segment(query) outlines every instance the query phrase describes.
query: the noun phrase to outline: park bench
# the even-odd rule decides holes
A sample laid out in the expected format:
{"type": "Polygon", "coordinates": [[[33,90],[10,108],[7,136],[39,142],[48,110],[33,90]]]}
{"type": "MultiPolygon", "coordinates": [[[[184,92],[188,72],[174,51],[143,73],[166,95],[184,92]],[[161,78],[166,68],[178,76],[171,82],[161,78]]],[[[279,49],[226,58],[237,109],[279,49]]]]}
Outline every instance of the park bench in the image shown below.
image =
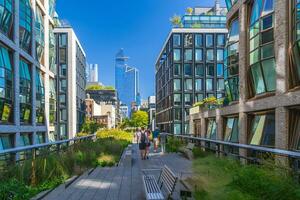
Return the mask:
{"type": "Polygon", "coordinates": [[[191,160],[192,158],[193,160],[193,150],[195,146],[195,144],[193,143],[188,143],[186,147],[181,148],[180,150],[185,156],[186,157],[191,160]]]}
{"type": "Polygon", "coordinates": [[[161,172],[159,177],[157,181],[154,175],[144,175],[143,177],[143,181],[147,200],[157,200],[170,199],[175,188],[178,177],[165,165],[161,171],[161,172]]]}

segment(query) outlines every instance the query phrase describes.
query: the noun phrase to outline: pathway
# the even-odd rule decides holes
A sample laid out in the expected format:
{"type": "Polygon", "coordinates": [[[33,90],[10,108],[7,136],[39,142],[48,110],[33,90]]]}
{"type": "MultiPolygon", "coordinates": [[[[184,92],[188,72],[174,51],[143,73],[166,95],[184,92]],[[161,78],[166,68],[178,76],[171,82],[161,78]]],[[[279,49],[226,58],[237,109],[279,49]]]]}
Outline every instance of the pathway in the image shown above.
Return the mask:
{"type": "MultiPolygon", "coordinates": [[[[151,153],[149,160],[142,161],[139,157],[139,151],[137,145],[133,143],[132,150],[132,162],[126,161],[126,155],[124,154],[118,167],[104,168],[99,167],[89,174],[87,172],[81,176],[68,187],[66,189],[64,184],[54,190],[43,199],[46,200],[99,200],[141,200],[145,199],[142,179],[143,169],[160,169],[165,165],[169,166],[180,178],[181,172],[191,172],[191,161],[188,160],[177,154],[168,154],[162,155],[159,153],[151,153]]],[[[152,173],[158,177],[159,171],[150,171],[146,173],[152,173]]],[[[175,194],[175,199],[179,199],[179,193],[175,194]]],[[[177,184],[177,191],[179,191],[180,184],[177,184]]]]}

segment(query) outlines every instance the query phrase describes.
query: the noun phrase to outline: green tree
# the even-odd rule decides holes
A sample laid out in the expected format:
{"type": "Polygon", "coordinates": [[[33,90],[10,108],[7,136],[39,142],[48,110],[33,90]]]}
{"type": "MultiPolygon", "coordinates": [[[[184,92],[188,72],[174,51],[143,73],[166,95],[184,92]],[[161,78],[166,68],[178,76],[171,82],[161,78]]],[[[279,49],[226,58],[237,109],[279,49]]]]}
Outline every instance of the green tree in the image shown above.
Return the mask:
{"type": "Polygon", "coordinates": [[[138,127],[144,127],[148,125],[148,113],[144,111],[138,111],[134,113],[133,113],[131,121],[133,126],[138,127]]]}
{"type": "Polygon", "coordinates": [[[174,16],[170,18],[170,20],[173,26],[176,27],[182,27],[181,16],[175,14],[174,16]]]}
{"type": "Polygon", "coordinates": [[[108,86],[96,85],[90,85],[86,87],[86,90],[114,90],[116,89],[112,86],[108,86]]]}
{"type": "Polygon", "coordinates": [[[93,134],[97,132],[98,130],[99,129],[105,127],[101,124],[99,124],[94,121],[90,120],[86,120],[82,127],[82,132],[88,134],[93,134]]]}

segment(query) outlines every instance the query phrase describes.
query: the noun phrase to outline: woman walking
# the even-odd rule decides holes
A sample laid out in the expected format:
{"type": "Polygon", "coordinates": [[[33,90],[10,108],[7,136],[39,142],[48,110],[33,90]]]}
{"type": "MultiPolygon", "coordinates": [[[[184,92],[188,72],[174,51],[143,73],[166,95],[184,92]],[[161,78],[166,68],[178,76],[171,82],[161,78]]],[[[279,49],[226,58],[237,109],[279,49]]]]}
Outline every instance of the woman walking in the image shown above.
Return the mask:
{"type": "Polygon", "coordinates": [[[146,147],[147,135],[145,131],[145,129],[143,126],[140,133],[139,148],[141,156],[141,159],[144,160],[146,159],[146,147]]]}
{"type": "Polygon", "coordinates": [[[146,131],[146,137],[147,135],[146,142],[146,159],[149,159],[150,148],[151,144],[150,138],[151,134],[151,132],[148,128],[146,131]]]}

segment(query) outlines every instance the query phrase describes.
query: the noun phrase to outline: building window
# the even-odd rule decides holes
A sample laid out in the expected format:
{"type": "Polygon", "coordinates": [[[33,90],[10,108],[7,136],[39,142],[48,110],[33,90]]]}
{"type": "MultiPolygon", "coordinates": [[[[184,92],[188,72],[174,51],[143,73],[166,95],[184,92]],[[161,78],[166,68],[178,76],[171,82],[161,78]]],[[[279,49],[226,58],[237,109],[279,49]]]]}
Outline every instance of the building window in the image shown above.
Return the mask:
{"type": "Polygon", "coordinates": [[[42,14],[39,8],[37,6],[36,10],[35,21],[35,28],[36,50],[36,54],[37,58],[41,63],[42,59],[44,51],[45,41],[44,43],[45,38],[44,27],[44,23],[42,14]]]}
{"type": "Polygon", "coordinates": [[[180,47],[181,45],[181,35],[178,34],[174,34],[173,37],[173,46],[176,47],[180,47]]]}
{"type": "Polygon", "coordinates": [[[174,75],[176,76],[180,76],[181,74],[181,65],[179,64],[174,64],[174,75]]]}
{"type": "Polygon", "coordinates": [[[193,83],[192,79],[185,79],[184,87],[185,91],[192,91],[193,89],[193,87],[192,84],[193,86],[192,81],[193,83]]]}
{"type": "Polygon", "coordinates": [[[195,75],[198,76],[204,76],[204,65],[202,64],[196,64],[195,67],[195,75]]]}
{"type": "Polygon", "coordinates": [[[37,144],[41,144],[46,143],[46,141],[45,132],[37,132],[36,135],[36,142],[37,144]]]}
{"type": "Polygon", "coordinates": [[[299,107],[293,107],[289,112],[289,148],[292,150],[300,150],[300,111],[299,107]]]}
{"type": "Polygon", "coordinates": [[[250,58],[249,56],[253,86],[252,90],[254,95],[275,91],[276,87],[276,74],[275,67],[274,48],[271,46],[274,46],[273,20],[273,0],[255,0],[252,6],[251,12],[250,23],[250,29],[249,33],[250,37],[250,58]]]}
{"type": "Polygon", "coordinates": [[[270,147],[274,147],[275,143],[275,114],[273,113],[268,113],[266,114],[254,115],[252,121],[251,120],[250,144],[252,145],[256,145],[270,147]]]}
{"type": "Polygon", "coordinates": [[[21,123],[31,123],[31,118],[32,100],[31,96],[32,98],[31,77],[31,69],[28,64],[24,60],[20,59],[20,64],[19,62],[20,68],[19,67],[20,85],[20,119],[21,123]]]}
{"type": "Polygon", "coordinates": [[[175,62],[178,61],[182,60],[181,59],[181,50],[179,49],[174,49],[174,51],[173,49],[174,53],[173,57],[175,62]]]}
{"type": "Polygon", "coordinates": [[[174,79],[174,91],[181,91],[181,79],[174,79]]]}
{"type": "Polygon", "coordinates": [[[217,37],[217,46],[222,47],[225,45],[225,35],[223,34],[218,34],[217,37]]]}
{"type": "Polygon", "coordinates": [[[217,82],[217,90],[220,91],[224,91],[224,87],[225,89],[224,84],[224,79],[218,79],[217,82]]]}
{"type": "Polygon", "coordinates": [[[292,87],[299,85],[300,85],[300,16],[300,1],[296,0],[293,0],[294,3],[292,15],[292,30],[293,36],[292,34],[293,49],[292,64],[290,65],[291,69],[291,83],[292,87]]]}
{"type": "Polygon", "coordinates": [[[213,91],[213,79],[206,79],[206,90],[209,91],[213,91]]]}
{"type": "Polygon", "coordinates": [[[4,150],[13,148],[13,137],[9,136],[11,135],[5,134],[0,134],[0,150],[4,150]]]}
{"type": "Polygon", "coordinates": [[[207,126],[206,138],[215,140],[217,137],[217,127],[216,120],[214,119],[208,119],[207,126]]]}
{"type": "Polygon", "coordinates": [[[229,117],[231,118],[226,118],[226,125],[225,130],[224,141],[229,142],[235,143],[239,143],[239,129],[238,127],[239,121],[238,117],[229,117]]]}
{"type": "Polygon", "coordinates": [[[7,49],[0,45],[0,122],[3,123],[13,123],[13,74],[13,70],[11,60],[11,56],[8,50],[9,49],[7,49]]]}
{"type": "Polygon", "coordinates": [[[219,63],[217,65],[217,76],[222,77],[224,76],[223,64],[219,63]]]}
{"type": "Polygon", "coordinates": [[[54,17],[55,11],[56,0],[49,0],[49,8],[48,12],[50,17],[54,17]]]}
{"type": "Polygon", "coordinates": [[[196,49],[195,52],[195,60],[196,62],[203,61],[203,50],[201,49],[196,49]]]}
{"type": "Polygon", "coordinates": [[[65,109],[61,109],[60,112],[60,120],[63,121],[67,121],[67,110],[65,109]]]}
{"type": "Polygon", "coordinates": [[[192,65],[190,64],[184,64],[184,75],[187,76],[192,76],[192,65]]]}
{"type": "Polygon", "coordinates": [[[186,94],[184,95],[185,101],[185,105],[190,106],[192,106],[192,94],[186,94]]]}
{"type": "Polygon", "coordinates": [[[206,60],[209,61],[214,61],[214,50],[212,49],[207,49],[206,52],[206,60]]]}
{"type": "Polygon", "coordinates": [[[174,124],[174,134],[177,135],[181,134],[181,124],[174,124]]]}
{"type": "Polygon", "coordinates": [[[217,49],[217,61],[221,62],[222,61],[224,60],[224,50],[222,49],[217,49]]]}
{"type": "Polygon", "coordinates": [[[21,140],[21,146],[28,146],[33,144],[32,139],[32,134],[30,133],[23,133],[20,135],[21,139],[20,142],[21,140]]]}
{"type": "Polygon", "coordinates": [[[19,29],[20,43],[20,47],[26,51],[26,52],[30,53],[31,47],[31,43],[32,35],[31,37],[32,30],[31,26],[32,20],[32,16],[31,5],[30,0],[20,0],[19,5],[19,17],[20,15],[19,24],[19,29]]]}
{"type": "Polygon", "coordinates": [[[0,29],[6,36],[10,37],[12,34],[13,16],[13,11],[12,0],[4,0],[0,1],[0,11],[1,9],[0,16],[0,29]]]}
{"type": "Polygon", "coordinates": [[[227,8],[227,10],[230,10],[233,5],[238,1],[236,0],[225,0],[227,8]]]}
{"type": "Polygon", "coordinates": [[[181,121],[182,119],[182,112],[181,108],[175,108],[174,111],[174,116],[175,114],[174,119],[177,121],[181,121]]]}
{"type": "Polygon", "coordinates": [[[184,37],[184,47],[192,47],[193,45],[193,35],[191,34],[185,34],[184,37]]]}
{"type": "Polygon", "coordinates": [[[229,28],[229,32],[227,40],[226,51],[225,56],[226,54],[225,60],[226,58],[225,65],[225,81],[226,97],[229,102],[233,101],[237,101],[239,98],[239,64],[238,66],[239,58],[239,22],[238,18],[232,21],[229,28]]]}
{"type": "Polygon", "coordinates": [[[49,102],[50,110],[49,121],[51,125],[55,125],[54,124],[56,121],[56,87],[55,80],[51,78],[50,77],[49,82],[50,88],[49,86],[50,93],[49,102]]]}
{"type": "Polygon", "coordinates": [[[200,94],[195,94],[195,102],[199,102],[203,100],[204,99],[204,95],[202,93],[200,94]]]}
{"type": "Polygon", "coordinates": [[[214,74],[214,64],[207,64],[206,74],[209,76],[214,76],[215,72],[214,74]]]}
{"type": "Polygon", "coordinates": [[[202,34],[195,34],[195,47],[202,47],[203,45],[203,38],[202,34]]]}
{"type": "Polygon", "coordinates": [[[192,59],[193,55],[192,57],[193,52],[192,49],[185,49],[184,56],[184,61],[187,62],[191,62],[193,58],[192,59]]]}
{"type": "Polygon", "coordinates": [[[35,75],[36,81],[36,122],[39,124],[44,124],[45,120],[45,94],[44,81],[44,77],[42,73],[37,68],[36,73],[36,77],[35,75]]]}
{"type": "Polygon", "coordinates": [[[195,82],[195,91],[202,91],[203,89],[203,79],[196,79],[195,82]]]}
{"type": "Polygon", "coordinates": [[[53,27],[51,26],[49,26],[49,65],[50,71],[54,73],[55,75],[56,73],[56,39],[53,31],[53,27]]]}
{"type": "Polygon", "coordinates": [[[213,35],[211,34],[206,34],[206,47],[213,47],[213,43],[214,43],[213,39],[213,35]]]}
{"type": "Polygon", "coordinates": [[[181,100],[181,94],[174,94],[174,105],[176,106],[180,106],[182,101],[181,100]]]}

